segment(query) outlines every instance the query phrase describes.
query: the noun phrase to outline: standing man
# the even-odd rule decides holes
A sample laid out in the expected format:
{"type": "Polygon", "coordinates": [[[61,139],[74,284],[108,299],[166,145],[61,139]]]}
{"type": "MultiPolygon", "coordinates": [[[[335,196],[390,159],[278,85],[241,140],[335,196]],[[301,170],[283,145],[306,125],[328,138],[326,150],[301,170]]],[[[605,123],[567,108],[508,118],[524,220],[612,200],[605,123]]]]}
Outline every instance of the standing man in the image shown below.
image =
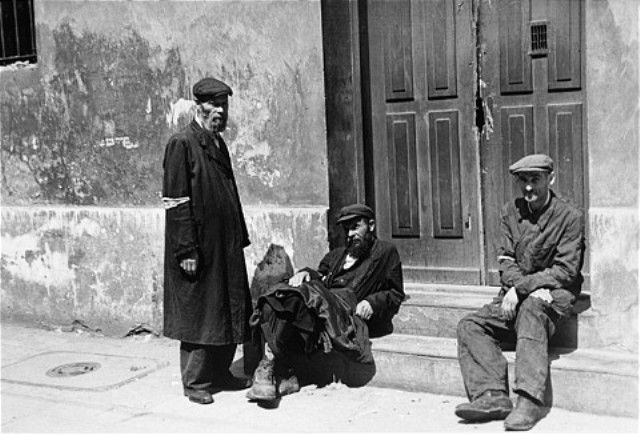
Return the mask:
{"type": "Polygon", "coordinates": [[[233,377],[229,370],[237,344],[247,341],[249,337],[248,320],[252,310],[243,249],[250,244],[227,147],[220,134],[226,127],[228,116],[228,96],[233,95],[229,85],[213,78],[203,78],[192,87],[196,108],[194,120],[181,131],[170,138],[165,150],[164,163],[163,201],[166,211],[166,220],[164,278],[164,335],[180,341],[180,364],[184,393],[190,401],[202,404],[214,403],[211,392],[216,389],[242,389],[250,386],[250,380],[233,377]]]}
{"type": "Polygon", "coordinates": [[[515,177],[524,196],[506,204],[501,212],[501,227],[502,239],[498,258],[502,288],[494,301],[459,321],[457,332],[459,361],[466,390],[470,402],[458,405],[454,413],[466,421],[481,421],[506,419],[504,423],[505,430],[530,430],[545,414],[544,395],[549,374],[548,341],[554,333],[559,318],[570,315],[572,303],[581,290],[584,243],[584,221],[580,211],[557,197],[550,187],[554,183],[553,162],[547,155],[537,154],[523,157],[508,168],[515,177]],[[514,411],[508,395],[507,363],[499,346],[500,341],[514,333],[516,337],[516,371],[514,391],[518,397],[514,411]]]}

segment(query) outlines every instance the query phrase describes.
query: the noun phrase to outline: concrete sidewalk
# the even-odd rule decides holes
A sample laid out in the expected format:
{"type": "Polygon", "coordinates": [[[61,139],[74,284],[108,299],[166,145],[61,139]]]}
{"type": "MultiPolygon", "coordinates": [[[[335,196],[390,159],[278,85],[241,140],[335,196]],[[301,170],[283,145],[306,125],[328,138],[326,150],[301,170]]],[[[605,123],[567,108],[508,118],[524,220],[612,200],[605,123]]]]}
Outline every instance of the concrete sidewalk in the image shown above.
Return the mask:
{"type": "MultiPolygon", "coordinates": [[[[105,337],[94,334],[43,329],[16,324],[2,323],[1,328],[2,373],[1,396],[2,432],[317,432],[502,432],[502,422],[467,425],[460,422],[452,411],[461,398],[370,387],[351,389],[337,383],[323,388],[306,386],[297,394],[284,397],[276,409],[266,409],[246,401],[245,391],[217,393],[214,404],[206,406],[191,403],[182,394],[178,362],[178,342],[150,335],[121,338],[105,337]],[[89,373],[68,377],[56,376],[76,369],[82,365],[89,373]],[[62,365],[83,362],[71,367],[62,365]],[[50,376],[45,373],[57,367],[50,376]]],[[[534,428],[533,432],[637,432],[639,422],[634,419],[592,415],[552,409],[548,416],[534,428]]],[[[240,369],[240,361],[236,360],[235,369],[240,369]]]]}

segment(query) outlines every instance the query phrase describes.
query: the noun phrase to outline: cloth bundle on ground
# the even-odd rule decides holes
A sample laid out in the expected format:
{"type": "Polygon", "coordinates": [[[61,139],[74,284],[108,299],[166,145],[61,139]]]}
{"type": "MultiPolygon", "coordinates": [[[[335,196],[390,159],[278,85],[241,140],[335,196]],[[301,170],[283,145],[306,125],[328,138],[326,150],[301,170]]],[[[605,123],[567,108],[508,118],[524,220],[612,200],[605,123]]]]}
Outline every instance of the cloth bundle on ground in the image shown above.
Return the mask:
{"type": "Polygon", "coordinates": [[[258,298],[257,305],[251,320],[252,325],[257,326],[262,322],[262,328],[270,328],[264,335],[273,337],[271,347],[275,355],[291,352],[292,338],[284,332],[286,323],[293,328],[301,341],[300,345],[307,356],[319,350],[328,353],[333,349],[343,354],[353,361],[366,364],[373,363],[373,359],[367,326],[364,320],[354,314],[357,301],[355,293],[349,288],[334,288],[328,289],[322,281],[313,280],[294,287],[284,283],[276,284],[258,298]],[[264,319],[265,303],[275,315],[275,319],[264,319]]]}

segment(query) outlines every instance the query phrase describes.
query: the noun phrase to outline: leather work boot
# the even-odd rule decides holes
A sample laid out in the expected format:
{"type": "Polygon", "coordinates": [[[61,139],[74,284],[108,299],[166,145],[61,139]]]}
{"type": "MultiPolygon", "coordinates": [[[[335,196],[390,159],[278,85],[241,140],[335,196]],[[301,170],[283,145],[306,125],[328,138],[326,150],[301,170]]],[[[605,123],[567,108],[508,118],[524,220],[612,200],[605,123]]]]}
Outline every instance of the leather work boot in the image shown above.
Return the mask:
{"type": "Polygon", "coordinates": [[[509,414],[513,408],[513,404],[505,392],[496,390],[488,390],[470,403],[464,403],[457,406],[455,410],[455,414],[462,419],[471,422],[480,422],[494,420],[504,420],[509,414]]]}
{"type": "Polygon", "coordinates": [[[247,392],[246,396],[249,400],[270,401],[275,400],[277,397],[276,381],[274,375],[274,361],[266,358],[263,358],[260,362],[254,373],[252,388],[247,392]]]}
{"type": "Polygon", "coordinates": [[[534,427],[538,421],[544,417],[545,413],[545,407],[540,402],[525,395],[522,394],[518,396],[515,409],[511,412],[505,421],[504,426],[507,431],[527,431],[534,427]]]}
{"type": "Polygon", "coordinates": [[[278,394],[280,397],[300,391],[300,387],[298,379],[295,374],[293,374],[286,378],[281,378],[278,382],[278,394]]]}

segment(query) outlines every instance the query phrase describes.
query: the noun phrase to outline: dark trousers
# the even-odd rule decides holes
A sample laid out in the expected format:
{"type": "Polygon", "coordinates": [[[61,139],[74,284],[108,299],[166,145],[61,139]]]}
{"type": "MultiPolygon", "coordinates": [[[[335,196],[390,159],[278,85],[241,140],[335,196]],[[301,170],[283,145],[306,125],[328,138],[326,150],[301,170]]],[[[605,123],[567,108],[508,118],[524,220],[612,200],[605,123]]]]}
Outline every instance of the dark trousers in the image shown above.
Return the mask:
{"type": "Polygon", "coordinates": [[[554,300],[551,304],[538,298],[529,297],[519,304],[515,320],[507,320],[500,311],[501,299],[497,299],[492,303],[486,305],[477,312],[466,316],[459,322],[457,330],[459,362],[465,387],[469,400],[472,401],[488,390],[499,390],[508,394],[508,379],[507,362],[499,346],[500,342],[516,340],[516,359],[514,392],[519,394],[523,392],[544,403],[545,394],[549,373],[548,342],[555,332],[557,322],[561,317],[569,314],[573,295],[565,290],[553,290],[554,300]]]}
{"type": "Polygon", "coordinates": [[[223,345],[219,346],[190,343],[181,341],[180,348],[180,364],[182,381],[185,392],[196,390],[210,391],[216,386],[221,385],[230,374],[229,367],[232,363],[236,348],[236,344],[223,345]]]}
{"type": "Polygon", "coordinates": [[[289,321],[278,316],[266,303],[262,308],[261,327],[265,339],[274,355],[275,363],[275,375],[280,376],[287,376],[291,370],[295,373],[301,385],[315,384],[321,386],[334,382],[339,381],[350,387],[358,387],[363,386],[371,380],[375,374],[375,364],[366,364],[353,361],[341,352],[334,350],[326,353],[322,350],[316,350],[309,352],[308,343],[311,337],[318,338],[312,334],[301,332],[289,321]]]}

